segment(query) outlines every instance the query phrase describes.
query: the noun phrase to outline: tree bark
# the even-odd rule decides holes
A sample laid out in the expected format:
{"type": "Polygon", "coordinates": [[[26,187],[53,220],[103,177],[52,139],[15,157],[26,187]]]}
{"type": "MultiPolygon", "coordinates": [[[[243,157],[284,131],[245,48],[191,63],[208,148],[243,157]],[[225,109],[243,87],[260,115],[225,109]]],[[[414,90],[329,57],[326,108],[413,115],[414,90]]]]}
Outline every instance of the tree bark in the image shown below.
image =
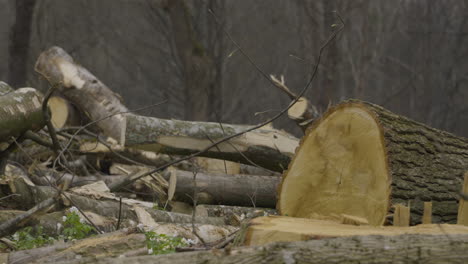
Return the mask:
{"type": "MultiPolygon", "coordinates": [[[[220,173],[202,173],[198,172],[196,176],[197,191],[200,193],[205,193],[211,198],[205,201],[198,201],[199,203],[216,204],[244,206],[254,206],[274,208],[276,203],[276,193],[277,187],[280,181],[280,177],[270,176],[242,175],[241,174],[231,175],[220,173]]],[[[175,194],[176,200],[182,201],[190,203],[191,199],[185,194],[193,192],[194,185],[193,178],[193,172],[177,170],[172,171],[176,174],[177,180],[175,194]]],[[[166,173],[165,178],[169,181],[170,173],[166,173]]]]}
{"type": "Polygon", "coordinates": [[[160,264],[205,263],[229,264],[240,263],[379,263],[464,263],[468,257],[468,235],[401,235],[388,237],[384,236],[358,236],[304,241],[298,242],[285,242],[273,243],[263,246],[242,248],[216,252],[210,251],[191,252],[156,256],[142,256],[127,258],[82,259],[66,262],[67,264],[78,263],[118,264],[129,263],[147,263],[151,262],[160,264]]]}
{"type": "Polygon", "coordinates": [[[345,218],[343,217],[341,223],[327,220],[308,219],[282,216],[268,216],[255,218],[250,221],[245,234],[244,244],[250,246],[263,245],[269,243],[283,241],[296,241],[312,239],[318,239],[338,237],[361,236],[377,235],[388,236],[393,236],[405,234],[420,234],[441,235],[468,234],[468,227],[459,225],[447,224],[437,224],[419,225],[408,227],[385,226],[385,227],[378,226],[347,224],[342,223],[345,218]]]}
{"type": "MultiPolygon", "coordinates": [[[[167,120],[130,114],[119,114],[128,110],[120,101],[119,97],[115,94],[88,71],[75,63],[65,51],[58,47],[54,47],[40,54],[35,69],[53,85],[62,84],[58,87],[62,94],[82,111],[93,121],[101,120],[97,124],[104,134],[115,139],[122,145],[161,153],[185,155],[194,153],[210,145],[215,141],[250,128],[250,126],[234,125],[204,122],[195,122],[175,120],[167,120]]],[[[296,146],[298,139],[284,132],[273,129],[259,129],[244,134],[209,150],[201,156],[223,159],[249,164],[253,162],[265,168],[276,171],[282,171],[288,164],[296,146]]]]}
{"type": "Polygon", "coordinates": [[[41,109],[43,97],[38,91],[32,88],[21,88],[17,90],[14,90],[6,84],[2,82],[0,84],[1,88],[0,105],[0,143],[8,140],[12,137],[18,137],[28,130],[39,130],[45,125],[41,109]]]}
{"type": "Polygon", "coordinates": [[[53,47],[40,54],[35,66],[35,70],[48,80],[51,84],[57,86],[59,91],[93,121],[97,122],[97,127],[107,135],[115,139],[123,145],[123,137],[125,129],[125,118],[120,114],[129,110],[120,102],[120,97],[113,92],[86,69],[74,62],[73,58],[62,49],[58,47],[53,47]]]}
{"type": "Polygon", "coordinates": [[[437,130],[390,112],[376,105],[354,100],[343,103],[328,111],[321,120],[317,121],[309,128],[298,149],[295,157],[284,176],[280,190],[278,206],[280,213],[298,217],[312,218],[322,215],[330,216],[344,214],[366,218],[373,225],[381,225],[392,210],[391,206],[398,203],[411,206],[411,224],[421,223],[425,201],[433,201],[433,223],[449,222],[455,224],[458,210],[458,194],[461,189],[464,173],[468,168],[468,140],[443,131],[437,130]]]}
{"type": "MultiPolygon", "coordinates": [[[[174,120],[167,120],[156,118],[128,114],[126,117],[127,122],[126,127],[125,137],[126,146],[151,151],[169,154],[188,155],[199,151],[209,146],[215,141],[240,132],[250,128],[250,126],[222,124],[207,122],[197,122],[174,120]]],[[[239,136],[210,149],[199,156],[222,159],[250,164],[252,162],[262,167],[276,171],[281,171],[286,168],[290,160],[298,143],[296,138],[286,133],[279,130],[265,128],[252,131],[239,136]]]]}

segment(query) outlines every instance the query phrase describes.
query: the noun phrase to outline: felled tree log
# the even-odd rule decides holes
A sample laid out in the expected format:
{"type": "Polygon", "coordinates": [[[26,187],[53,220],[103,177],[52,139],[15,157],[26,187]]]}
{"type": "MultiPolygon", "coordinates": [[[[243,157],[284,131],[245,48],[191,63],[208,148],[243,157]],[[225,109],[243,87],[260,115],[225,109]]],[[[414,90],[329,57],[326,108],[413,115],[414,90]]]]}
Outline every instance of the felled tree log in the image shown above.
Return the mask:
{"type": "MultiPolygon", "coordinates": [[[[13,252],[8,255],[8,263],[20,264],[25,263],[65,263],[76,260],[80,260],[76,263],[93,263],[103,258],[117,258],[126,259],[125,256],[129,256],[135,255],[135,251],[147,255],[146,239],[144,234],[138,233],[134,233],[135,229],[128,229],[91,237],[74,242],[60,243],[40,248],[13,252]]],[[[198,230],[198,235],[208,243],[220,240],[226,237],[234,228],[210,227],[207,225],[197,225],[198,230]]],[[[160,225],[160,227],[153,229],[156,234],[165,234],[169,236],[176,236],[197,241],[197,236],[192,233],[190,227],[186,227],[171,225],[160,225]]]]}
{"type": "MultiPolygon", "coordinates": [[[[58,86],[61,93],[89,117],[91,121],[101,120],[96,124],[106,135],[115,139],[122,145],[160,153],[184,155],[195,153],[210,145],[215,141],[250,128],[250,126],[232,125],[204,122],[194,122],[174,120],[167,120],[130,114],[123,115],[118,113],[127,112],[127,108],[121,103],[120,98],[88,71],[74,62],[72,58],[62,49],[58,47],[53,47],[39,55],[35,70],[45,77],[52,84],[58,86]]],[[[287,166],[298,142],[296,138],[284,132],[273,129],[259,129],[244,134],[207,151],[202,156],[228,160],[250,164],[250,161],[270,170],[281,171],[287,166]]]]}
{"type": "Polygon", "coordinates": [[[52,85],[56,86],[62,95],[73,103],[77,108],[88,116],[90,120],[95,121],[100,120],[97,125],[106,135],[111,137],[120,142],[122,142],[125,129],[125,120],[120,113],[129,111],[120,101],[120,97],[113,92],[104,84],[86,69],[74,62],[73,58],[62,49],[58,47],[53,47],[40,54],[35,66],[35,70],[48,80],[52,85]]]}
{"type": "Polygon", "coordinates": [[[455,224],[458,207],[458,193],[461,189],[464,173],[468,168],[468,140],[437,130],[390,112],[376,105],[350,99],[330,110],[309,128],[298,149],[295,156],[283,178],[277,206],[282,215],[310,218],[346,214],[365,218],[373,225],[382,225],[390,212],[392,204],[411,204],[411,224],[421,223],[425,201],[432,201],[433,209],[433,223],[447,222],[455,224]]]}
{"type": "MultiPolygon", "coordinates": [[[[254,206],[274,208],[276,201],[276,189],[280,181],[280,177],[268,176],[240,175],[240,174],[231,175],[220,173],[202,173],[198,172],[196,176],[197,193],[206,193],[210,198],[203,201],[199,200],[198,203],[231,205],[246,206],[254,206]]],[[[176,175],[177,180],[175,194],[176,200],[191,202],[191,198],[185,194],[193,194],[194,183],[193,178],[193,172],[177,170],[172,170],[176,175]]],[[[165,177],[168,181],[170,173],[166,173],[165,177]]]]}
{"type": "Polygon", "coordinates": [[[98,254],[101,257],[117,257],[125,252],[145,247],[145,237],[143,234],[133,233],[134,229],[130,231],[118,231],[111,233],[95,236],[89,238],[67,243],[59,242],[52,245],[34,249],[11,252],[8,257],[8,263],[22,264],[23,263],[54,263],[59,261],[63,261],[90,257],[96,259],[98,254]]]}
{"type": "Polygon", "coordinates": [[[382,227],[368,226],[362,226],[343,224],[331,221],[279,216],[268,216],[255,218],[251,220],[246,232],[244,244],[249,246],[256,245],[261,245],[273,242],[286,241],[296,241],[303,240],[350,236],[363,236],[376,235],[393,236],[405,234],[420,234],[443,235],[464,234],[468,235],[468,227],[459,225],[445,224],[431,224],[419,225],[408,227],[400,227],[388,226],[382,227]]]}
{"type": "Polygon", "coordinates": [[[468,235],[416,235],[402,235],[389,237],[385,236],[359,236],[292,242],[279,242],[262,246],[233,249],[226,251],[204,251],[152,256],[142,256],[127,258],[84,259],[67,262],[67,264],[78,263],[121,264],[127,263],[142,264],[148,263],[171,264],[182,264],[186,263],[201,264],[215,263],[219,264],[252,263],[383,263],[464,263],[468,257],[468,235]]]}
{"type": "MultiPolygon", "coordinates": [[[[213,142],[225,137],[244,131],[251,126],[223,124],[221,128],[220,123],[204,122],[196,122],[176,120],[167,120],[156,118],[129,114],[125,116],[127,121],[126,127],[125,138],[126,146],[151,151],[171,154],[186,155],[195,153],[211,145],[213,142]]],[[[233,161],[249,164],[253,162],[258,165],[265,168],[276,171],[281,171],[286,168],[299,141],[294,137],[282,131],[267,128],[255,130],[234,138],[227,142],[224,142],[200,155],[202,156],[233,161]]]]}
{"type": "Polygon", "coordinates": [[[19,136],[28,130],[39,130],[45,125],[41,109],[43,97],[41,93],[32,88],[22,88],[14,90],[5,83],[0,81],[0,143],[8,140],[12,137],[17,137],[19,136]]]}

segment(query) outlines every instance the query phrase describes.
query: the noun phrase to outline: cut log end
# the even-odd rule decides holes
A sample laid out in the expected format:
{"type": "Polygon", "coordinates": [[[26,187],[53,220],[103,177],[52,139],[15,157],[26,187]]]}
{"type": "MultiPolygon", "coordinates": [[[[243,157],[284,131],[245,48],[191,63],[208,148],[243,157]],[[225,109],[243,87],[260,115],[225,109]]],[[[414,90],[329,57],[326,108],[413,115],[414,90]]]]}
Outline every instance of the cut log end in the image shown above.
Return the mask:
{"type": "Polygon", "coordinates": [[[302,97],[298,99],[298,100],[288,111],[288,115],[291,119],[296,120],[303,120],[308,117],[306,116],[308,111],[309,104],[307,100],[303,97],[302,97]]]}
{"type": "Polygon", "coordinates": [[[56,97],[51,97],[48,102],[49,110],[50,108],[52,113],[51,116],[51,121],[54,128],[63,128],[65,125],[69,117],[70,113],[68,104],[64,98],[58,97],[54,96],[56,97]]]}
{"type": "Polygon", "coordinates": [[[294,159],[291,163],[289,169],[284,175],[277,207],[282,215],[310,218],[314,215],[334,215],[347,214],[364,218],[372,225],[380,225],[384,223],[390,204],[390,177],[388,172],[387,157],[382,129],[373,113],[360,103],[349,103],[340,105],[314,124],[303,139],[294,159]]]}

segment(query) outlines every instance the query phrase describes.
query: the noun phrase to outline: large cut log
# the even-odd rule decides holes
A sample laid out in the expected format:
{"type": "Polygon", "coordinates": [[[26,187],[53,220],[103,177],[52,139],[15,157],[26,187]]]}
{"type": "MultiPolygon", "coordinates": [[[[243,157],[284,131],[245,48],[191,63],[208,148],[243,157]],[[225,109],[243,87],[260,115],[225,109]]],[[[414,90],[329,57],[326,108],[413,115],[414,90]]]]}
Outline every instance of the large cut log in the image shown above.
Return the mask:
{"type": "MultiPolygon", "coordinates": [[[[276,193],[277,187],[280,182],[280,177],[272,176],[243,175],[239,174],[230,175],[221,173],[199,173],[196,174],[196,181],[197,193],[204,193],[204,200],[198,199],[198,203],[231,205],[244,206],[257,206],[261,207],[274,208],[276,203],[276,193]]],[[[177,170],[171,170],[171,172],[165,174],[165,178],[169,181],[169,173],[174,173],[177,179],[175,194],[176,200],[192,203],[191,197],[188,197],[187,194],[192,194],[194,186],[194,176],[192,172],[177,170]]]]}
{"type": "MultiPolygon", "coordinates": [[[[62,49],[58,47],[53,47],[39,55],[35,70],[45,77],[50,83],[57,86],[62,95],[72,102],[78,109],[86,113],[92,122],[100,120],[97,124],[104,134],[115,139],[122,145],[160,153],[184,155],[195,153],[213,144],[213,142],[251,128],[251,126],[233,125],[205,122],[194,122],[175,120],[170,120],[127,114],[118,114],[129,111],[121,102],[119,96],[113,92],[86,69],[75,63],[71,57],[62,49]]],[[[246,133],[212,148],[201,155],[203,156],[234,161],[249,164],[254,163],[262,167],[276,171],[283,171],[287,166],[298,143],[296,138],[282,131],[270,128],[264,128],[246,133]]]]}
{"type": "Polygon", "coordinates": [[[241,263],[245,264],[264,263],[374,263],[378,264],[389,263],[465,263],[468,256],[468,235],[402,235],[389,237],[385,236],[360,236],[293,242],[279,242],[257,247],[246,247],[221,251],[204,251],[152,256],[142,256],[126,258],[82,259],[65,262],[69,264],[75,263],[118,264],[130,263],[137,264],[155,263],[162,264],[183,264],[187,263],[196,264],[207,264],[211,263],[222,264],[230,264],[241,263]]]}
{"type": "Polygon", "coordinates": [[[298,241],[300,240],[319,239],[336,237],[377,235],[392,236],[407,234],[420,234],[443,235],[464,234],[468,235],[468,227],[460,225],[446,224],[427,224],[408,227],[404,227],[384,226],[386,227],[365,225],[359,226],[339,223],[332,221],[279,216],[269,216],[265,217],[259,217],[251,220],[246,232],[244,244],[249,246],[261,245],[274,242],[298,241]]]}
{"type": "Polygon", "coordinates": [[[73,58],[62,49],[58,47],[53,47],[40,54],[35,66],[35,70],[48,80],[52,85],[57,86],[59,92],[74,104],[77,108],[88,116],[93,121],[101,120],[96,124],[104,133],[122,143],[125,127],[125,119],[120,113],[129,111],[120,101],[118,96],[86,69],[74,62],[73,58]]]}
{"type": "Polygon", "coordinates": [[[310,218],[345,214],[366,218],[371,225],[382,225],[395,204],[411,205],[411,224],[421,223],[425,201],[432,201],[434,223],[446,222],[455,223],[457,215],[458,194],[461,189],[464,173],[468,168],[468,140],[443,131],[437,130],[390,112],[376,105],[354,100],[349,100],[331,109],[309,128],[298,149],[295,156],[283,178],[277,206],[282,215],[310,218]]]}
{"type": "Polygon", "coordinates": [[[22,88],[14,90],[5,83],[0,81],[0,143],[8,140],[12,137],[18,137],[28,130],[39,130],[45,125],[42,113],[42,102],[43,98],[42,94],[35,89],[31,88],[22,88]]]}
{"type": "MultiPolygon", "coordinates": [[[[249,129],[252,126],[223,124],[208,122],[196,122],[176,120],[168,120],[129,114],[125,116],[127,120],[125,138],[126,146],[151,151],[171,154],[186,155],[195,153],[213,144],[213,142],[249,129]]],[[[201,155],[202,156],[228,160],[249,164],[253,163],[265,168],[276,171],[283,171],[289,163],[294,151],[298,144],[298,140],[294,137],[282,131],[270,128],[263,128],[249,132],[213,147],[201,155]]]]}

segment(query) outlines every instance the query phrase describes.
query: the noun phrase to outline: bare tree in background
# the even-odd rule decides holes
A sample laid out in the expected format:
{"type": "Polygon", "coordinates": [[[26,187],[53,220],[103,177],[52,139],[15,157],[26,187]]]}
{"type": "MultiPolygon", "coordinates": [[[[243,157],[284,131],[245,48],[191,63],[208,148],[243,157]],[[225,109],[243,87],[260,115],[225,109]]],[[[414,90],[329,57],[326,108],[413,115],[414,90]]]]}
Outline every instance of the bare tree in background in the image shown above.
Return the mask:
{"type": "Polygon", "coordinates": [[[9,51],[10,56],[9,63],[9,70],[8,83],[14,87],[24,86],[25,84],[27,69],[27,65],[26,63],[28,56],[30,38],[33,13],[36,0],[17,0],[15,3],[16,14],[15,21],[10,32],[9,51]]]}
{"type": "Polygon", "coordinates": [[[222,51],[222,38],[220,34],[222,31],[218,29],[216,25],[210,21],[209,9],[213,10],[220,13],[224,11],[222,2],[212,0],[194,3],[190,2],[191,5],[196,5],[196,9],[183,0],[168,1],[166,8],[171,25],[172,47],[175,51],[177,58],[172,58],[179,61],[180,70],[185,88],[185,119],[192,120],[215,120],[214,114],[220,112],[222,103],[220,94],[221,90],[221,79],[222,65],[220,55],[222,51]]]}

